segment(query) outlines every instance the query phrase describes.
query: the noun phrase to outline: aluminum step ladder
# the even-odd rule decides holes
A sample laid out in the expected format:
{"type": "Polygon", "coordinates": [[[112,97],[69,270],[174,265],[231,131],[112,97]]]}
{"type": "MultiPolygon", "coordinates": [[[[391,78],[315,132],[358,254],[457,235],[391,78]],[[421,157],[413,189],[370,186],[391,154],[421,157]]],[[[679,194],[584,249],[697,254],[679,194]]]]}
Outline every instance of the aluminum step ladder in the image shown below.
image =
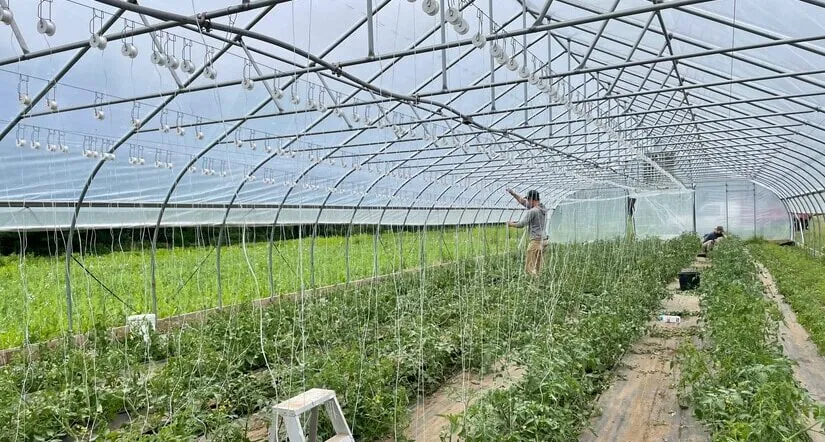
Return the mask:
{"type": "Polygon", "coordinates": [[[336,434],[326,442],[355,442],[345,419],[341,407],[333,390],[313,388],[292,398],[273,406],[273,420],[269,430],[269,442],[279,442],[279,422],[283,420],[289,442],[317,442],[317,435],[318,409],[323,405],[332,424],[336,434]],[[310,412],[309,429],[310,435],[306,436],[300,419],[302,414],[310,412]]]}

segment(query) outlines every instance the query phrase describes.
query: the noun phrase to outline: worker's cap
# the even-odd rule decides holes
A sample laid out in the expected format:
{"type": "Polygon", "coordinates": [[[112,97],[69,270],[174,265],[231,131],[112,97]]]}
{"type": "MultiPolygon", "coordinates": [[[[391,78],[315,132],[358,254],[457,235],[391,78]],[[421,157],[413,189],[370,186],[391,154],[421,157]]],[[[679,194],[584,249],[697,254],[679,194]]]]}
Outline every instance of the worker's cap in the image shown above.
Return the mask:
{"type": "Polygon", "coordinates": [[[724,232],[724,230],[723,226],[717,226],[715,230],[719,232],[724,232]]]}
{"type": "Polygon", "coordinates": [[[536,201],[540,201],[540,197],[538,191],[536,190],[531,190],[527,192],[526,198],[527,200],[536,201]]]}

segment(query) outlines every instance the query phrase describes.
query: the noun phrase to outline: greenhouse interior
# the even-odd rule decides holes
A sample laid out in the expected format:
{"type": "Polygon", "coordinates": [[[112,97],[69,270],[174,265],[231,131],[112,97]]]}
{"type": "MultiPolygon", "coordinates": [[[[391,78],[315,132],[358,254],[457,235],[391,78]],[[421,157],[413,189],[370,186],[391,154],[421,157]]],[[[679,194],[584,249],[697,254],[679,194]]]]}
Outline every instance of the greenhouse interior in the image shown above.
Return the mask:
{"type": "Polygon", "coordinates": [[[0,422],[0,442],[149,441],[825,441],[825,47],[825,0],[0,0],[0,422]]]}

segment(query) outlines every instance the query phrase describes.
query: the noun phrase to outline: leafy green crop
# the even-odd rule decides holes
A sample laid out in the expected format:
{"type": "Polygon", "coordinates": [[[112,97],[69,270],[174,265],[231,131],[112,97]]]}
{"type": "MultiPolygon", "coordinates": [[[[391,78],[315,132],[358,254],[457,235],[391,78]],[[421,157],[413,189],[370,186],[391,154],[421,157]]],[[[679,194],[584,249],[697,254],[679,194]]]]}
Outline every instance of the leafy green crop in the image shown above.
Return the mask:
{"type": "MultiPolygon", "coordinates": [[[[221,251],[223,298],[223,305],[235,304],[272,295],[296,292],[304,288],[327,285],[360,279],[418,266],[485,254],[495,254],[515,249],[518,238],[498,226],[450,228],[420,232],[382,232],[377,236],[369,233],[355,234],[350,237],[318,237],[313,248],[311,237],[276,242],[273,257],[274,294],[269,292],[268,238],[249,237],[264,241],[227,245],[221,251]]],[[[65,255],[43,257],[22,255],[0,258],[0,349],[18,346],[25,342],[36,342],[57,337],[67,329],[65,287],[65,255]]],[[[123,325],[127,315],[151,312],[149,241],[143,241],[130,244],[111,244],[111,253],[95,254],[84,251],[103,248],[92,239],[80,241],[78,254],[85,266],[120,298],[139,311],[132,311],[112,296],[77,265],[72,267],[75,330],[87,331],[96,328],[123,325]]],[[[194,244],[186,246],[179,245],[157,251],[157,289],[159,317],[172,316],[217,306],[215,254],[213,248],[194,244]]]]}
{"type": "Polygon", "coordinates": [[[804,416],[812,414],[820,415],[820,411],[794,380],[790,361],[783,356],[781,348],[777,343],[777,321],[782,317],[775,305],[764,297],[762,284],[758,277],[755,267],[742,242],[736,239],[728,239],[714,249],[712,267],[702,274],[703,316],[706,322],[706,340],[701,351],[691,343],[684,344],[679,351],[682,373],[680,389],[682,398],[694,406],[696,416],[710,428],[714,440],[758,440],[762,441],[807,440],[804,416]]]}
{"type": "Polygon", "coordinates": [[[809,333],[812,341],[816,344],[821,354],[825,354],[825,315],[821,314],[825,306],[825,273],[823,269],[825,260],[811,256],[806,250],[794,247],[781,247],[775,244],[763,243],[751,244],[750,249],[762,264],[768,268],[775,280],[778,288],[783,297],[788,301],[796,314],[799,322],[809,333]]]}

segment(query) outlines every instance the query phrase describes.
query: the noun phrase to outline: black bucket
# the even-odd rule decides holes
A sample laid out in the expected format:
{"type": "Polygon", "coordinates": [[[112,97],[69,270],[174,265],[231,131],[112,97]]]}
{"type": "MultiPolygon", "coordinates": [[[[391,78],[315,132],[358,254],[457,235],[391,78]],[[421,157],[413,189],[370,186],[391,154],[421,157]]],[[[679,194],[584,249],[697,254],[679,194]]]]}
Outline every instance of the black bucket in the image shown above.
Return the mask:
{"type": "Polygon", "coordinates": [[[700,279],[699,272],[694,270],[684,270],[679,273],[679,286],[681,291],[690,290],[694,289],[698,287],[700,283],[700,279]]]}

